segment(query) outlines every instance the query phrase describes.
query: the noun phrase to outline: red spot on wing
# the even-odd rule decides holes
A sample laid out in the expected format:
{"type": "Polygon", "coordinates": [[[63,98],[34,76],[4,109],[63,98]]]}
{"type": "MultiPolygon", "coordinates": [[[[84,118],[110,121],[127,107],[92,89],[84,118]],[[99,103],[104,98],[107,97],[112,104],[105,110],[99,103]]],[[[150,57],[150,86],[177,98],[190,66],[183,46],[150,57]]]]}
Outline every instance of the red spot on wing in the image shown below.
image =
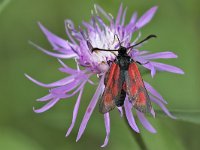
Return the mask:
{"type": "Polygon", "coordinates": [[[117,66],[117,64],[115,63],[113,63],[110,68],[106,75],[105,80],[105,86],[110,86],[113,81],[113,77],[115,70],[117,66]]]}
{"type": "Polygon", "coordinates": [[[112,98],[112,94],[110,93],[106,93],[104,99],[104,101],[105,105],[109,105],[110,101],[111,103],[112,98]]]}
{"type": "Polygon", "coordinates": [[[138,105],[146,105],[146,96],[144,92],[139,92],[137,101],[138,105]]]}
{"type": "Polygon", "coordinates": [[[115,71],[115,75],[114,73],[113,77],[110,77],[113,79],[113,83],[112,86],[113,84],[112,89],[112,93],[115,98],[117,96],[120,91],[121,93],[121,89],[119,89],[119,85],[120,73],[120,68],[117,64],[115,71]]]}
{"type": "Polygon", "coordinates": [[[131,63],[129,66],[128,70],[128,74],[126,78],[128,79],[126,82],[128,90],[129,97],[132,96],[130,97],[135,97],[137,93],[140,86],[137,80],[137,76],[136,72],[138,69],[135,63],[131,63]]]}
{"type": "Polygon", "coordinates": [[[105,113],[109,111],[115,107],[115,103],[114,100],[118,95],[121,91],[120,84],[119,86],[120,78],[120,69],[119,65],[113,62],[109,70],[106,75],[104,83],[105,85],[105,90],[104,90],[100,104],[100,112],[105,113]]]}
{"type": "Polygon", "coordinates": [[[129,100],[133,102],[134,107],[138,110],[142,112],[150,111],[151,107],[151,106],[148,94],[146,90],[140,73],[136,63],[134,62],[133,62],[129,64],[128,72],[126,78],[127,89],[127,93],[129,97],[129,100]]]}
{"type": "Polygon", "coordinates": [[[139,87],[140,84],[143,84],[140,72],[136,63],[134,62],[129,65],[129,70],[131,78],[137,81],[136,83],[139,87]]]}

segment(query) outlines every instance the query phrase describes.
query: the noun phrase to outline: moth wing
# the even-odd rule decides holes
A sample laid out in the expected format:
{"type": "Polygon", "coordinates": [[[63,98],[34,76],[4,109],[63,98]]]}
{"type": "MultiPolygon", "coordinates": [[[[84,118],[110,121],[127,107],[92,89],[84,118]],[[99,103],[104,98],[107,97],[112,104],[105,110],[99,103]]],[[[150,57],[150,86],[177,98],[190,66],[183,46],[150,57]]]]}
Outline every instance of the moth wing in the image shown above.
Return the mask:
{"type": "Polygon", "coordinates": [[[133,62],[129,64],[128,72],[127,70],[125,73],[126,91],[128,95],[129,99],[129,100],[133,105],[135,108],[141,112],[147,113],[145,112],[150,112],[152,108],[149,98],[149,96],[145,87],[140,73],[136,63],[134,62],[133,62]]]}
{"type": "Polygon", "coordinates": [[[104,82],[105,86],[105,88],[102,96],[100,102],[99,106],[99,110],[101,113],[105,113],[110,111],[111,110],[116,106],[115,101],[119,99],[121,94],[122,86],[121,74],[119,65],[114,62],[113,62],[110,67],[110,68],[106,74],[104,82]]]}

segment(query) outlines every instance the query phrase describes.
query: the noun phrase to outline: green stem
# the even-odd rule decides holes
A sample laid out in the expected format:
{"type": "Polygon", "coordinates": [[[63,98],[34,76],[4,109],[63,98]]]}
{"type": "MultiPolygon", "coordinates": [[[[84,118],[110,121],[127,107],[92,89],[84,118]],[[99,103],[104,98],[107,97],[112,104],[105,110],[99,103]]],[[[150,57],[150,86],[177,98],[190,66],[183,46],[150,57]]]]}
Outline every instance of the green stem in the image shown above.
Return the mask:
{"type": "MultiPolygon", "coordinates": [[[[126,124],[130,131],[132,135],[135,139],[139,146],[141,150],[148,150],[146,145],[140,133],[138,133],[134,131],[133,130],[130,126],[126,117],[125,116],[123,117],[126,124]]],[[[125,110],[123,106],[123,112],[125,115],[125,110]]]]}

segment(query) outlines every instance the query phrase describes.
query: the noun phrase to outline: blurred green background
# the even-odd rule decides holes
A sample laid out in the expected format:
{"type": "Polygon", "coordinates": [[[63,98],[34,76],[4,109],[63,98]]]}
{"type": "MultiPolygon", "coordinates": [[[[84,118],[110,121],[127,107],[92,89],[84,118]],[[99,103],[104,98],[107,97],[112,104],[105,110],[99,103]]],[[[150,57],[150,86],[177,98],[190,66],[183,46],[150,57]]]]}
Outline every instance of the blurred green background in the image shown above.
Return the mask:
{"type": "MultiPolygon", "coordinates": [[[[115,17],[121,1],[117,0],[89,0],[85,1],[77,0],[0,0],[0,64],[1,74],[0,81],[1,87],[0,102],[0,150],[52,150],[56,149],[60,150],[73,149],[99,149],[104,140],[105,134],[103,116],[95,109],[84,134],[78,144],[75,141],[79,126],[87,106],[93,94],[94,90],[90,85],[86,88],[80,108],[76,124],[70,136],[65,139],[65,134],[71,122],[73,107],[75,103],[76,97],[61,101],[54,107],[45,113],[39,114],[35,114],[32,110],[32,106],[39,107],[43,105],[35,102],[36,99],[48,93],[47,89],[38,86],[32,83],[24,77],[24,73],[28,73],[33,77],[45,83],[55,81],[65,76],[56,69],[60,66],[56,59],[46,55],[27,43],[30,40],[48,49],[52,49],[37,24],[38,20],[51,31],[61,37],[66,38],[64,26],[64,20],[68,18],[73,20],[76,26],[80,25],[83,20],[87,21],[89,20],[94,3],[101,5],[106,11],[112,13],[115,17]]],[[[154,52],[170,50],[178,54],[179,58],[171,60],[165,60],[164,62],[178,66],[185,70],[185,75],[181,75],[166,73],[160,73],[153,79],[148,75],[143,77],[154,86],[163,96],[168,102],[168,108],[184,120],[173,120],[159,114],[155,119],[148,117],[153,126],[157,129],[158,134],[152,134],[147,131],[138,123],[141,130],[141,134],[147,146],[150,150],[199,150],[200,144],[200,116],[198,112],[200,108],[199,89],[200,89],[199,78],[200,73],[199,68],[200,28],[200,2],[196,0],[123,0],[124,6],[128,6],[128,11],[126,21],[128,21],[133,11],[137,11],[141,16],[146,10],[155,5],[159,6],[158,11],[150,24],[149,24],[142,29],[143,37],[152,33],[158,35],[159,38],[148,43],[142,49],[148,49],[154,52]]],[[[109,144],[105,149],[113,150],[130,149],[139,150],[138,145],[127,128],[122,118],[120,118],[117,110],[111,111],[111,132],[109,144]]],[[[64,61],[72,67],[75,63],[71,60],[64,61]]]]}

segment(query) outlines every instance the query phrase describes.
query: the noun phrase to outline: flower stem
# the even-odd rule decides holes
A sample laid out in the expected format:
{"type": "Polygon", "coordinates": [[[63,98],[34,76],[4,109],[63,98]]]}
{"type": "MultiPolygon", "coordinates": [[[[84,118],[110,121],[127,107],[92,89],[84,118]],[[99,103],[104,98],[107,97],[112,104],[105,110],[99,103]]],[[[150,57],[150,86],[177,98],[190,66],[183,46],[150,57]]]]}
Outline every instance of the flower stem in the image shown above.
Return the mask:
{"type": "MultiPolygon", "coordinates": [[[[141,135],[141,134],[138,133],[134,131],[133,130],[130,126],[126,117],[125,116],[125,115],[123,117],[125,122],[127,126],[131,132],[132,135],[135,139],[139,146],[141,150],[148,150],[146,145],[141,135]]],[[[123,114],[125,114],[125,111],[124,106],[123,109],[123,114]]]]}

